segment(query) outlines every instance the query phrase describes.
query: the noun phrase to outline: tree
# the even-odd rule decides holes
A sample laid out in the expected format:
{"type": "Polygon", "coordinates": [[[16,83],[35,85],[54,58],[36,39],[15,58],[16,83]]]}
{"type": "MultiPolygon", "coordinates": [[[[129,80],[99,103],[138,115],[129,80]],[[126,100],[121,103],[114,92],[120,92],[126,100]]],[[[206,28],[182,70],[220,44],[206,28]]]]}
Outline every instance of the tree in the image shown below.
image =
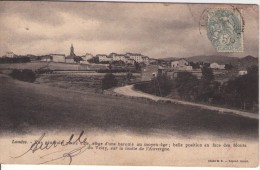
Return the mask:
{"type": "Polygon", "coordinates": [[[134,86],[135,88],[140,90],[146,93],[147,93],[159,96],[164,96],[168,95],[171,91],[172,87],[172,83],[170,79],[166,76],[164,75],[153,78],[150,83],[137,84],[134,86]]]}
{"type": "Polygon", "coordinates": [[[112,67],[111,62],[108,67],[110,71],[111,69],[112,71],[112,67]]]}
{"type": "Polygon", "coordinates": [[[225,64],[225,68],[226,70],[230,70],[234,68],[234,67],[230,62],[229,64],[225,64]]]}
{"type": "Polygon", "coordinates": [[[18,57],[17,56],[13,58],[5,57],[0,57],[0,63],[22,63],[31,62],[31,59],[28,57],[26,57],[22,56],[18,57]]]}
{"type": "Polygon", "coordinates": [[[132,72],[128,71],[130,72],[127,72],[126,76],[126,80],[127,82],[131,82],[131,80],[133,77],[133,76],[132,72]]]}
{"type": "Polygon", "coordinates": [[[141,69],[141,65],[137,62],[134,63],[134,64],[137,71],[140,71],[141,69]]]}
{"type": "Polygon", "coordinates": [[[198,93],[198,89],[199,81],[196,76],[195,76],[188,72],[180,72],[176,80],[176,84],[175,86],[177,90],[180,97],[187,100],[195,100],[197,97],[198,93]]]}
{"type": "Polygon", "coordinates": [[[198,99],[204,101],[209,102],[213,96],[214,95],[214,91],[212,87],[212,85],[214,78],[213,72],[211,68],[207,67],[205,67],[205,66],[201,68],[202,74],[202,76],[199,84],[198,91],[198,99]]]}
{"type": "Polygon", "coordinates": [[[82,57],[76,56],[75,55],[74,60],[76,63],[80,63],[80,61],[83,61],[82,57]]]}
{"type": "Polygon", "coordinates": [[[257,66],[253,66],[253,67],[248,68],[248,74],[238,77],[236,79],[228,81],[226,85],[224,86],[223,95],[225,98],[226,104],[230,105],[244,109],[251,109],[255,106],[253,105],[259,102],[258,95],[258,75],[259,75],[257,66]]]}
{"type": "Polygon", "coordinates": [[[218,104],[223,104],[225,103],[224,100],[222,93],[222,88],[221,83],[217,81],[213,81],[210,86],[212,91],[212,96],[211,96],[213,100],[212,101],[213,103],[218,104]]]}
{"type": "Polygon", "coordinates": [[[31,83],[35,81],[37,77],[36,76],[36,75],[32,70],[26,69],[20,71],[20,70],[15,69],[11,72],[10,76],[15,79],[21,80],[22,81],[31,82],[31,83]]]}
{"type": "Polygon", "coordinates": [[[195,62],[189,62],[189,65],[192,66],[193,69],[199,69],[200,68],[200,64],[198,62],[194,63],[195,62]]]}
{"type": "Polygon", "coordinates": [[[99,63],[99,58],[97,57],[91,57],[93,58],[86,60],[90,63],[97,63],[95,64],[99,63]]]}
{"type": "Polygon", "coordinates": [[[201,80],[209,82],[212,82],[214,79],[214,75],[212,69],[208,67],[203,67],[201,68],[202,74],[201,80]]]}
{"type": "Polygon", "coordinates": [[[159,76],[155,78],[152,80],[152,84],[154,84],[156,89],[156,95],[163,96],[164,96],[168,95],[171,91],[172,87],[172,83],[170,79],[170,78],[165,75],[160,75],[162,76],[159,76]]]}
{"type": "Polygon", "coordinates": [[[108,89],[113,87],[117,86],[118,81],[117,81],[115,77],[112,73],[107,73],[109,74],[106,74],[102,80],[102,90],[108,89]]]}

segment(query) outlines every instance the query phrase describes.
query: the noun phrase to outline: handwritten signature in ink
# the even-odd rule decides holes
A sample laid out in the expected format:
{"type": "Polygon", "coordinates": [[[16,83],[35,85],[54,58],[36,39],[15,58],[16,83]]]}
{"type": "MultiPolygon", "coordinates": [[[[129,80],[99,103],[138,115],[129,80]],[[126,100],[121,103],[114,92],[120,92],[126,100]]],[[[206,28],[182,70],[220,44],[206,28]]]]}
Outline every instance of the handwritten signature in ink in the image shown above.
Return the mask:
{"type": "Polygon", "coordinates": [[[40,159],[45,159],[51,156],[53,157],[44,161],[39,164],[44,164],[60,160],[68,160],[68,164],[70,165],[73,161],[73,157],[75,157],[81,154],[87,150],[89,146],[89,144],[87,140],[87,138],[83,138],[84,130],[83,132],[82,130],[77,139],[73,133],[68,140],[63,140],[59,142],[44,142],[44,140],[46,135],[44,132],[40,137],[40,138],[34,141],[28,150],[17,156],[11,158],[19,158],[24,156],[28,154],[29,153],[34,153],[42,151],[50,150],[59,147],[65,147],[69,145],[76,145],[77,147],[70,149],[62,150],[54,152],[51,152],[40,157],[40,159]]]}

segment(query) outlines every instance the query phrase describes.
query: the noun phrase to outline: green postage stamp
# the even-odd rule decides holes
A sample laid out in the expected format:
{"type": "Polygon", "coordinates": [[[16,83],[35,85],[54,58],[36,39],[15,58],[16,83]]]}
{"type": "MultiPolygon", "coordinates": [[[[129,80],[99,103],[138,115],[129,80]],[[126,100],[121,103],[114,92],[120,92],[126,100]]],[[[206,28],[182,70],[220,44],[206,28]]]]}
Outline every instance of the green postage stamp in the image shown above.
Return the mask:
{"type": "Polygon", "coordinates": [[[240,12],[238,9],[228,8],[211,8],[213,9],[208,9],[208,16],[207,33],[208,37],[218,52],[243,52],[243,20],[240,12]]]}

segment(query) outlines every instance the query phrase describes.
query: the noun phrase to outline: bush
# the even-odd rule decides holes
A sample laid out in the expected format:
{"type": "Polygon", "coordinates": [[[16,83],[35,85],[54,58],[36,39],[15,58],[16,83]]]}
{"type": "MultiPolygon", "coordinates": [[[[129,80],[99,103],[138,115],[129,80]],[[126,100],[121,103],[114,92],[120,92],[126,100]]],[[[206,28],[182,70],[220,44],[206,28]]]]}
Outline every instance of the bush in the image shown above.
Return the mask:
{"type": "Polygon", "coordinates": [[[135,77],[133,76],[132,72],[129,72],[127,73],[125,78],[127,83],[131,82],[131,79],[135,77]]]}
{"type": "Polygon", "coordinates": [[[166,95],[170,94],[172,87],[172,83],[170,79],[166,76],[162,75],[163,76],[159,76],[151,80],[151,82],[147,83],[140,84],[136,84],[134,87],[139,90],[143,91],[143,92],[159,96],[168,96],[166,95]]]}
{"type": "Polygon", "coordinates": [[[196,76],[188,72],[180,72],[176,80],[176,84],[175,87],[177,90],[179,94],[182,99],[190,100],[194,100],[196,99],[198,95],[198,91],[199,81],[196,76]]]}
{"type": "Polygon", "coordinates": [[[112,73],[107,73],[109,74],[106,74],[102,80],[102,88],[103,90],[111,88],[117,86],[118,81],[117,81],[115,77],[112,73]]]}
{"type": "Polygon", "coordinates": [[[27,82],[31,82],[31,83],[35,81],[36,79],[36,75],[32,70],[26,69],[20,71],[20,70],[15,69],[15,71],[14,69],[10,75],[12,78],[23,81],[27,82]]]}
{"type": "Polygon", "coordinates": [[[31,62],[31,59],[29,57],[21,56],[19,57],[10,58],[6,57],[0,57],[0,63],[24,63],[31,62]]]}
{"type": "Polygon", "coordinates": [[[159,91],[158,95],[161,96],[165,96],[169,94],[170,94],[172,87],[172,83],[169,77],[168,77],[164,75],[163,76],[159,76],[155,79],[152,81],[156,84],[157,81],[158,93],[159,91]]]}
{"type": "Polygon", "coordinates": [[[224,85],[223,90],[223,96],[224,96],[226,100],[225,101],[227,105],[238,107],[245,110],[249,110],[254,109],[254,105],[259,103],[259,95],[258,97],[259,91],[259,74],[258,67],[256,66],[252,66],[254,67],[248,68],[248,74],[241,76],[229,81],[224,85]]]}

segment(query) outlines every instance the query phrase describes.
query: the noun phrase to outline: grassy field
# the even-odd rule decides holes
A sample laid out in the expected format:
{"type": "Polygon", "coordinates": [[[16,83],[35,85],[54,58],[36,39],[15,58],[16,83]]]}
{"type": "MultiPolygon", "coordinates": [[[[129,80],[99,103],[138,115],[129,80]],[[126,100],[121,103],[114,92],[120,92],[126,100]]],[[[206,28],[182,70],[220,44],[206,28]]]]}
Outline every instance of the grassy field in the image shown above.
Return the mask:
{"type": "MultiPolygon", "coordinates": [[[[37,78],[35,83],[49,85],[49,86],[63,88],[87,92],[101,92],[101,87],[102,79],[106,73],[96,73],[95,71],[91,72],[85,71],[83,70],[92,69],[98,69],[103,68],[104,70],[104,65],[100,64],[84,65],[74,64],[62,63],[58,63],[50,62],[50,63],[38,61],[37,62],[23,63],[0,64],[0,73],[6,74],[10,74],[12,69],[27,69],[36,70],[42,68],[47,67],[52,70],[59,70],[52,74],[37,74],[37,78]]],[[[113,73],[118,81],[119,86],[123,84],[126,73],[113,73]]],[[[140,79],[140,73],[134,73],[133,76],[134,76],[133,80],[140,79]]]]}
{"type": "Polygon", "coordinates": [[[52,62],[48,64],[47,62],[40,62],[41,61],[37,62],[21,63],[1,64],[0,65],[0,69],[27,69],[36,70],[41,68],[47,66],[52,70],[78,70],[79,65],[78,64],[74,64],[58,63],[54,63],[52,62]]]}
{"type": "Polygon", "coordinates": [[[48,67],[51,70],[69,70],[73,71],[80,70],[92,70],[107,69],[107,66],[103,64],[83,64],[65,63],[47,62],[39,61],[35,61],[37,62],[19,63],[0,63],[0,70],[9,69],[27,69],[36,70],[44,67],[48,67]]]}
{"type": "Polygon", "coordinates": [[[50,75],[52,74],[48,75],[39,75],[35,83],[44,84],[49,86],[63,88],[68,89],[77,90],[85,92],[87,91],[90,92],[96,92],[100,90],[101,90],[101,83],[103,76],[93,76],[89,75],[89,76],[76,75],[72,75],[66,74],[68,75],[56,74],[50,75]]]}
{"type": "Polygon", "coordinates": [[[48,131],[58,130],[62,131],[75,130],[89,130],[94,128],[106,131],[131,131],[135,133],[148,134],[154,133],[159,131],[164,134],[170,134],[174,132],[182,136],[189,136],[204,134],[210,134],[219,137],[228,137],[251,138],[257,139],[258,135],[258,121],[229,114],[220,114],[216,112],[196,108],[188,106],[179,105],[168,103],[158,103],[144,99],[126,98],[118,96],[90,93],[81,93],[71,90],[64,89],[36,84],[21,82],[0,74],[0,130],[1,134],[8,133],[14,133],[21,134],[39,130],[48,131]]]}
{"type": "MultiPolygon", "coordinates": [[[[106,73],[84,73],[64,72],[66,73],[52,74],[44,74],[38,75],[35,83],[40,84],[44,84],[49,86],[62,88],[80,91],[85,92],[101,92],[102,84],[102,80],[104,77],[106,73]]],[[[126,80],[126,73],[114,73],[115,76],[118,82],[118,86],[121,86],[126,80]]],[[[140,74],[133,74],[133,76],[132,81],[141,79],[140,78],[140,74]]]]}

